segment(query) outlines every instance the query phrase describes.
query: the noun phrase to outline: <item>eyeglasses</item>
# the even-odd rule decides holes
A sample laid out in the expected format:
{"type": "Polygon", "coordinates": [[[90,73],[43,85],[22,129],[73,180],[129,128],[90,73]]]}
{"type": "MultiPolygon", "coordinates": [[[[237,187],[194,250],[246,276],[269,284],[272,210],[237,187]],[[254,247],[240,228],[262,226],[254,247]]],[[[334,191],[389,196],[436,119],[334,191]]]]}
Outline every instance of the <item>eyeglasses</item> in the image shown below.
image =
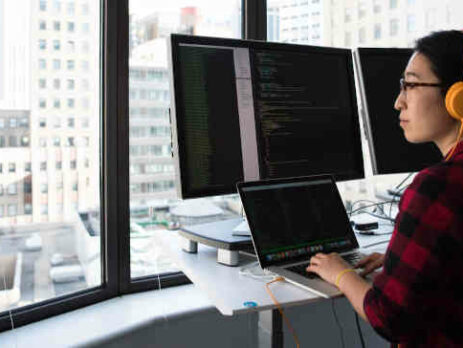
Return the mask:
{"type": "Polygon", "coordinates": [[[443,85],[439,83],[435,83],[415,82],[409,82],[404,80],[406,79],[402,78],[398,81],[400,81],[400,90],[406,92],[408,88],[412,88],[420,86],[427,87],[443,87],[443,85]]]}

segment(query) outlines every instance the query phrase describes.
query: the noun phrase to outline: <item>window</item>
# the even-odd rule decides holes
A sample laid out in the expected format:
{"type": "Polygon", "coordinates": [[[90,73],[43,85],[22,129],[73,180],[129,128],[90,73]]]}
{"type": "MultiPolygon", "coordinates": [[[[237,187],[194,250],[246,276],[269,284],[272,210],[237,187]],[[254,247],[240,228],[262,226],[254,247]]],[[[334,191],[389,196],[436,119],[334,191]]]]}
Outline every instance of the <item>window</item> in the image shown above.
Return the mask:
{"type": "Polygon", "coordinates": [[[46,138],[39,138],[39,147],[45,147],[47,146],[47,142],[46,138]]]}
{"type": "Polygon", "coordinates": [[[78,191],[78,183],[76,182],[75,181],[72,185],[72,190],[74,191],[78,191]]]}
{"type": "Polygon", "coordinates": [[[6,136],[1,135],[0,138],[0,148],[2,148],[6,146],[5,137],[6,136]]]}
{"type": "Polygon", "coordinates": [[[45,70],[46,68],[46,60],[44,59],[39,59],[38,62],[38,66],[40,70],[45,70]]]}
{"type": "Polygon", "coordinates": [[[16,195],[17,193],[17,183],[12,183],[8,185],[7,189],[8,195],[16,195]]]}
{"type": "Polygon", "coordinates": [[[358,18],[361,19],[365,17],[367,12],[367,6],[365,2],[363,1],[358,4],[358,18]]]}
{"type": "Polygon", "coordinates": [[[39,23],[39,30],[46,30],[46,21],[42,20],[40,20],[39,23]]]}
{"type": "Polygon", "coordinates": [[[61,107],[61,103],[60,99],[54,99],[53,103],[53,107],[56,109],[59,109],[61,107]]]}
{"type": "Polygon", "coordinates": [[[396,19],[391,19],[390,22],[390,36],[396,36],[398,34],[399,26],[399,21],[396,19]]]}
{"type": "Polygon", "coordinates": [[[72,160],[71,162],[70,160],[70,169],[76,169],[77,165],[76,160],[72,160]]]}
{"type": "Polygon", "coordinates": [[[75,5],[73,1],[70,1],[67,5],[67,14],[70,15],[74,15],[75,13],[75,5]]]}
{"type": "Polygon", "coordinates": [[[39,121],[39,127],[41,128],[45,128],[46,126],[46,119],[44,118],[40,118],[39,121]]]}
{"type": "Polygon", "coordinates": [[[16,140],[18,140],[17,136],[11,135],[9,137],[9,147],[17,147],[18,145],[18,141],[16,140]]]}
{"type": "Polygon", "coordinates": [[[68,79],[67,82],[67,89],[70,90],[74,90],[75,86],[75,81],[72,79],[68,79]]]}
{"type": "Polygon", "coordinates": [[[396,9],[398,4],[398,0],[389,0],[390,5],[390,9],[396,9]]]}
{"type": "Polygon", "coordinates": [[[59,21],[54,21],[53,24],[53,29],[56,31],[60,31],[61,26],[59,21]]]}
{"type": "Polygon", "coordinates": [[[60,70],[61,66],[61,60],[57,59],[53,59],[53,69],[56,70],[60,70]]]}
{"type": "Polygon", "coordinates": [[[381,24],[375,24],[374,29],[374,38],[378,40],[379,39],[381,39],[381,24]]]}
{"type": "Polygon", "coordinates": [[[373,11],[376,15],[377,14],[381,12],[381,1],[383,0],[374,0],[373,3],[373,11]]]}
{"type": "Polygon", "coordinates": [[[32,193],[32,185],[31,181],[24,181],[24,193],[28,193],[28,194],[32,193]]]}
{"type": "Polygon", "coordinates": [[[47,85],[46,80],[45,78],[41,78],[40,80],[39,78],[39,88],[42,89],[46,88],[47,85]]]}
{"type": "Polygon", "coordinates": [[[46,171],[47,169],[47,162],[41,162],[40,165],[40,170],[42,171],[46,171]]]}
{"type": "Polygon", "coordinates": [[[62,163],[61,161],[57,161],[55,165],[56,170],[61,170],[62,168],[62,163]]]}
{"type": "Polygon", "coordinates": [[[3,165],[4,164],[0,163],[0,174],[3,173],[3,165]]]}
{"type": "Polygon", "coordinates": [[[42,183],[40,186],[40,192],[43,193],[48,193],[48,184],[46,183],[42,183]]]}
{"type": "Polygon", "coordinates": [[[416,29],[416,16],[414,15],[408,15],[407,18],[407,30],[410,34],[410,32],[414,32],[416,29]]]}
{"type": "Polygon", "coordinates": [[[39,10],[42,11],[46,11],[47,9],[47,0],[39,0],[39,10]]]}
{"type": "Polygon", "coordinates": [[[68,98],[67,100],[67,104],[68,108],[74,108],[75,104],[75,100],[72,98],[68,98]]]}
{"type": "Polygon", "coordinates": [[[15,173],[16,171],[16,164],[14,163],[9,163],[9,173],[15,173]]]}
{"type": "Polygon", "coordinates": [[[53,48],[55,51],[60,50],[60,41],[58,40],[53,40],[53,48]]]}
{"type": "Polygon", "coordinates": [[[74,118],[68,118],[67,123],[68,127],[70,128],[74,128],[75,124],[74,118]]]}
{"type": "Polygon", "coordinates": [[[56,78],[54,79],[53,80],[53,85],[54,89],[60,89],[61,83],[60,79],[56,78]]]}
{"type": "Polygon", "coordinates": [[[3,196],[4,192],[3,186],[4,185],[0,184],[0,196],[3,196]]]}
{"type": "Polygon", "coordinates": [[[67,60],[67,69],[70,70],[74,70],[75,66],[75,64],[74,60],[67,60]]]}
{"type": "Polygon", "coordinates": [[[39,108],[43,109],[47,107],[47,104],[45,99],[43,98],[39,98],[39,108]]]}
{"type": "Polygon", "coordinates": [[[74,32],[75,28],[75,26],[74,22],[68,22],[67,24],[67,28],[68,32],[72,32],[70,33],[74,32]]]}
{"type": "Polygon", "coordinates": [[[46,48],[46,40],[44,39],[40,39],[39,42],[39,49],[41,50],[45,50],[46,48]]]}
{"type": "Polygon", "coordinates": [[[27,214],[32,214],[32,204],[28,203],[27,202],[24,206],[24,213],[27,214]]]}
{"type": "Polygon", "coordinates": [[[24,147],[28,146],[30,142],[30,138],[27,136],[21,136],[21,138],[20,143],[22,147],[24,147]]]}
{"type": "Polygon", "coordinates": [[[8,204],[8,216],[16,216],[18,214],[17,205],[18,204],[8,204]]]}
{"type": "Polygon", "coordinates": [[[43,215],[47,215],[48,213],[48,204],[41,204],[40,207],[40,213],[43,215]]]}
{"type": "Polygon", "coordinates": [[[60,146],[60,137],[53,137],[53,146],[58,147],[60,146]]]}
{"type": "Polygon", "coordinates": [[[9,127],[12,128],[17,128],[17,123],[18,123],[16,118],[10,118],[9,121],[9,127]]]}
{"type": "Polygon", "coordinates": [[[25,165],[25,172],[30,173],[31,171],[31,162],[26,162],[25,165]]]}

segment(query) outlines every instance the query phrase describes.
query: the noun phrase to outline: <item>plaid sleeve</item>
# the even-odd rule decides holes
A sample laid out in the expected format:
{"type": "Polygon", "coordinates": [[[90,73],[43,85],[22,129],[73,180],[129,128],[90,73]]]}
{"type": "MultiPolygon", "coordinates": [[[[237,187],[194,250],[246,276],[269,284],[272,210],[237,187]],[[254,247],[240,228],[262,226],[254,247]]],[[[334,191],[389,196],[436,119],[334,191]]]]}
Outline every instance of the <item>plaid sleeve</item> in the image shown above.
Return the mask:
{"type": "Polygon", "coordinates": [[[413,337],[424,337],[423,331],[427,326],[423,324],[431,319],[435,305],[433,301],[438,300],[442,295],[437,288],[439,272],[442,268],[441,259],[445,257],[439,250],[452,239],[448,232],[455,216],[448,203],[447,196],[452,187],[443,175],[438,175],[428,169],[419,173],[410,186],[404,193],[399,205],[399,212],[392,237],[387,249],[382,272],[374,279],[373,286],[367,293],[364,300],[364,309],[369,322],[380,335],[392,342],[404,342],[413,337]]]}

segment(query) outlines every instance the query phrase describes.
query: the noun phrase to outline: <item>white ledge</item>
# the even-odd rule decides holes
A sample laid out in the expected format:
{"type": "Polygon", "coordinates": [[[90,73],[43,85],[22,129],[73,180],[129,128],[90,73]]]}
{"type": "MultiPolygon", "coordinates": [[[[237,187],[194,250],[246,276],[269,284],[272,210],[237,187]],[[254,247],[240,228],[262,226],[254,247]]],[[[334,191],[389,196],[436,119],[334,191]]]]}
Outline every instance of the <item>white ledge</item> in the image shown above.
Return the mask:
{"type": "Polygon", "coordinates": [[[122,296],[105,301],[24,326],[16,329],[0,333],[1,346],[10,347],[33,347],[37,345],[51,347],[94,345],[105,342],[125,334],[160,321],[168,321],[181,316],[185,316],[207,310],[215,310],[215,308],[207,298],[193,285],[185,285],[160,290],[156,290],[122,296]]]}

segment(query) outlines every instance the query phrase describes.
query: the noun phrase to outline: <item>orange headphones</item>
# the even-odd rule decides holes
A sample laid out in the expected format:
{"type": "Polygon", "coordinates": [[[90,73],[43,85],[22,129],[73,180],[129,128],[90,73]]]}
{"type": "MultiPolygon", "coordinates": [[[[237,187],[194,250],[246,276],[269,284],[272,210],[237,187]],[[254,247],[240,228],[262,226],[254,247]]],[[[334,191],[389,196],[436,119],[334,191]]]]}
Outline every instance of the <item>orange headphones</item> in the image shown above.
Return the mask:
{"type": "Polygon", "coordinates": [[[451,86],[447,92],[445,98],[445,105],[447,110],[452,117],[460,121],[461,123],[460,129],[455,146],[453,146],[452,150],[446,158],[445,161],[449,160],[453,154],[463,133],[463,80],[455,83],[451,86]]]}

